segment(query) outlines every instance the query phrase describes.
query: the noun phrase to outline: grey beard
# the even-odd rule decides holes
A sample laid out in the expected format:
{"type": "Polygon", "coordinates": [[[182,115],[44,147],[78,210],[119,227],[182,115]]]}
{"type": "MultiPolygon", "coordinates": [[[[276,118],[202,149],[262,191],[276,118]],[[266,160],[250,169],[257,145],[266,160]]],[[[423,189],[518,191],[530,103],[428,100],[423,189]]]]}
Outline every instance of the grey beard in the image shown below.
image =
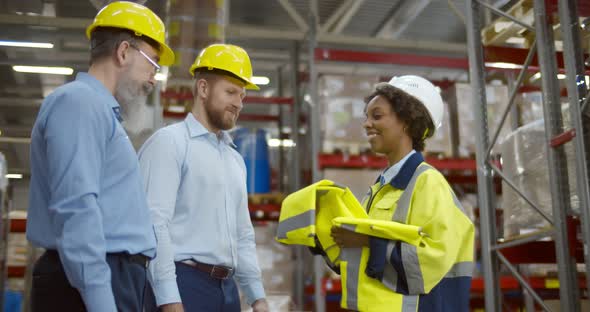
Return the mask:
{"type": "Polygon", "coordinates": [[[146,104],[147,99],[147,95],[138,95],[133,98],[122,100],[118,100],[121,108],[120,112],[122,118],[126,121],[130,121],[133,117],[138,115],[138,113],[146,104]]]}
{"type": "Polygon", "coordinates": [[[132,86],[130,82],[125,82],[116,87],[115,96],[121,108],[121,117],[125,120],[130,119],[140,111],[142,107],[146,105],[147,98],[148,94],[152,92],[153,87],[148,84],[143,85],[137,89],[132,86]]]}

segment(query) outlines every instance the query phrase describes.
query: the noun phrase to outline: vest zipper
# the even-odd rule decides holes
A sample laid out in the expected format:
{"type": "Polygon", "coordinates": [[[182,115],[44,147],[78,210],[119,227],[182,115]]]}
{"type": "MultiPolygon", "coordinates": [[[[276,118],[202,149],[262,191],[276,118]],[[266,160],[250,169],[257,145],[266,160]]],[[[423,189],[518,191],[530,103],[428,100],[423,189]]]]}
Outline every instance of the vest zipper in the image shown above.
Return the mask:
{"type": "MultiPolygon", "coordinates": [[[[374,199],[373,192],[372,188],[370,188],[371,194],[368,202],[367,209],[367,214],[371,213],[370,212],[373,199],[374,199]]],[[[386,184],[380,186],[378,190],[374,194],[376,198],[376,194],[377,195],[379,191],[381,191],[386,184]]]]}

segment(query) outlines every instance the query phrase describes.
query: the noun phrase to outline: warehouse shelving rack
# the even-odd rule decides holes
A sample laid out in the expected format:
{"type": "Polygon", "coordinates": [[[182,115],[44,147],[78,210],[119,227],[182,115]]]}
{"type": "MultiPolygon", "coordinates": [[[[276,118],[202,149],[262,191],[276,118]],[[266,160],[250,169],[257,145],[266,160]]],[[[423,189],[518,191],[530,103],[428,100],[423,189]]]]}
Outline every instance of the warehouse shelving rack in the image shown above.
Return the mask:
{"type": "MultiPolygon", "coordinates": [[[[502,304],[501,288],[503,284],[498,273],[500,262],[504,265],[538,305],[545,311],[551,311],[536,291],[535,281],[521,275],[506,254],[507,248],[519,247],[521,251],[532,253],[531,244],[537,244],[539,239],[553,237],[558,270],[558,283],[561,311],[580,311],[580,282],[590,283],[590,258],[587,253],[590,236],[590,223],[588,175],[588,166],[581,113],[588,102],[589,95],[584,80],[584,60],[579,39],[578,0],[534,0],[534,25],[529,25],[481,0],[467,0],[466,24],[467,29],[470,78],[473,94],[474,111],[478,122],[476,154],[479,196],[482,263],[484,279],[485,309],[490,312],[500,311],[502,304]],[[552,199],[552,217],[546,215],[505,177],[500,169],[490,162],[490,152],[498,137],[499,131],[514,103],[515,95],[536,53],[538,57],[538,66],[542,74],[543,111],[544,111],[546,143],[552,199]],[[510,94],[510,102],[503,116],[503,120],[490,141],[488,134],[485,87],[484,52],[482,45],[480,16],[483,9],[488,9],[534,33],[536,37],[510,94]],[[495,200],[491,182],[495,175],[499,176],[528,202],[532,208],[541,214],[552,226],[551,230],[539,232],[507,242],[499,242],[496,231],[495,200]],[[580,200],[580,223],[584,253],[576,258],[575,232],[567,196],[569,192],[564,144],[575,144],[578,195],[580,200]],[[553,30],[553,14],[558,10],[564,46],[563,59],[565,65],[566,83],[573,129],[563,130],[560,102],[560,92],[557,77],[558,71],[553,30]],[[586,267],[586,279],[580,281],[577,276],[575,259],[579,260],[584,255],[586,267]]],[[[588,3],[579,0],[581,10],[589,10],[588,3]]]]}

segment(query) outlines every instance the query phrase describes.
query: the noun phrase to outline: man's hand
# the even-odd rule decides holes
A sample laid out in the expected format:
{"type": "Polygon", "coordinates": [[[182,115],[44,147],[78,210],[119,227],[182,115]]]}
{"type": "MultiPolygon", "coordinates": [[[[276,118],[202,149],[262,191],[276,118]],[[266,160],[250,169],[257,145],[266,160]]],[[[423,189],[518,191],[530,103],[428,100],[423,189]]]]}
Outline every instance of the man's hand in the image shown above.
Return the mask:
{"type": "Polygon", "coordinates": [[[369,245],[369,236],[344,229],[344,228],[333,226],[331,229],[331,235],[334,240],[339,247],[350,248],[355,248],[367,246],[369,245]]]}
{"type": "Polygon", "coordinates": [[[257,300],[252,304],[253,312],[270,312],[269,307],[267,302],[266,299],[262,298],[257,300]]]}
{"type": "Polygon", "coordinates": [[[171,303],[169,304],[165,304],[159,307],[162,312],[184,312],[184,309],[182,303],[171,303]]]}

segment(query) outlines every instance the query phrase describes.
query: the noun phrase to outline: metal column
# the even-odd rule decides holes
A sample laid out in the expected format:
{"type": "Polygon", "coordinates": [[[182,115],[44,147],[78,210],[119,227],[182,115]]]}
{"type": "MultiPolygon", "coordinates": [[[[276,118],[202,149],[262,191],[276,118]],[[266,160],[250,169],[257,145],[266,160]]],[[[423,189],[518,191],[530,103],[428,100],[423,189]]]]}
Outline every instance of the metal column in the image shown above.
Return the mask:
{"type": "MultiPolygon", "coordinates": [[[[467,0],[467,28],[470,69],[470,77],[473,94],[475,117],[480,123],[477,133],[478,139],[477,146],[478,186],[481,224],[480,229],[483,271],[485,280],[485,295],[486,311],[499,311],[501,306],[501,293],[499,287],[498,260],[513,274],[523,287],[544,310],[550,311],[540,297],[517,270],[500,251],[504,248],[522,244],[550,235],[554,237],[557,261],[559,268],[561,311],[579,311],[579,289],[577,283],[575,265],[569,243],[566,219],[569,211],[569,192],[566,161],[564,147],[551,144],[552,139],[563,133],[559,87],[557,79],[557,66],[552,26],[546,15],[545,0],[534,0],[535,26],[528,25],[480,0],[467,0]],[[490,162],[491,150],[514,102],[514,98],[535,53],[536,48],[542,76],[546,144],[552,199],[553,216],[550,217],[545,213],[509,180],[496,165],[490,162]],[[500,127],[495,131],[490,145],[488,134],[484,63],[481,39],[480,11],[481,6],[536,33],[536,39],[515,85],[511,87],[511,94],[508,107],[504,113],[500,127]],[[528,238],[520,238],[507,243],[497,243],[495,216],[494,194],[492,186],[491,171],[495,172],[535,210],[543,216],[554,228],[548,231],[539,231],[528,238]]],[[[568,31],[572,32],[571,24],[575,23],[575,4],[560,2],[560,9],[568,31]]],[[[573,39],[576,34],[572,34],[564,50],[569,50],[565,61],[574,62],[582,58],[576,58],[577,48],[573,39]]],[[[581,129],[580,110],[572,112],[572,120],[576,114],[578,125],[581,129]]],[[[570,88],[576,88],[575,76],[569,82],[570,88]]],[[[576,98],[571,101],[579,105],[579,93],[575,90],[576,98]]],[[[570,66],[570,72],[577,72],[573,62],[570,66]]],[[[583,150],[583,142],[579,142],[576,149],[583,150]]],[[[587,196],[587,179],[583,178],[585,184],[587,196]]],[[[564,35],[564,43],[569,39],[564,35]]]]}
{"type": "Polygon", "coordinates": [[[566,70],[566,82],[568,93],[571,122],[575,132],[574,142],[576,159],[577,189],[581,214],[581,225],[583,238],[585,247],[584,254],[586,269],[586,276],[587,290],[590,291],[590,258],[588,251],[590,240],[590,209],[589,205],[590,201],[588,177],[588,164],[587,162],[584,132],[581,114],[581,108],[582,98],[587,97],[587,87],[585,83],[584,66],[584,62],[582,50],[580,42],[580,25],[578,21],[577,6],[577,1],[573,0],[561,0],[559,3],[559,14],[563,41],[564,59],[566,70]]]}
{"type": "Polygon", "coordinates": [[[552,201],[552,207],[555,232],[555,243],[560,285],[560,295],[561,311],[568,311],[575,312],[580,310],[579,301],[579,290],[577,284],[575,260],[571,256],[568,238],[566,219],[570,206],[566,158],[564,146],[551,147],[549,143],[551,139],[563,132],[563,125],[562,121],[559,84],[557,78],[558,71],[557,67],[552,24],[548,18],[545,0],[534,0],[534,6],[535,24],[539,62],[542,76],[543,102],[547,155],[549,170],[549,178],[552,201]]]}
{"type": "MultiPolygon", "coordinates": [[[[321,175],[319,168],[319,161],[318,157],[320,149],[320,138],[321,134],[320,127],[320,112],[318,100],[318,83],[317,79],[318,75],[315,63],[314,53],[317,46],[318,10],[318,5],[317,0],[311,0],[310,5],[308,43],[309,75],[310,108],[309,121],[310,119],[309,134],[311,137],[311,145],[312,183],[321,180],[321,175]]],[[[325,297],[322,288],[322,282],[325,264],[322,256],[314,256],[314,286],[315,312],[325,312],[325,297]]]]}
{"type": "Polygon", "coordinates": [[[500,298],[501,294],[498,282],[498,261],[496,253],[491,248],[497,239],[496,228],[496,208],[493,202],[493,187],[492,172],[487,161],[487,151],[489,147],[489,141],[487,120],[487,108],[483,54],[481,35],[480,14],[480,4],[473,0],[467,0],[466,12],[468,51],[470,70],[469,78],[472,90],[475,120],[479,122],[476,128],[476,154],[479,208],[480,212],[480,235],[483,272],[485,284],[484,294],[486,311],[491,312],[500,311],[501,303],[500,298]]]}
{"type": "MultiPolygon", "coordinates": [[[[301,173],[300,164],[301,142],[299,132],[299,128],[301,101],[299,82],[299,43],[294,41],[290,52],[291,62],[291,72],[292,70],[291,85],[293,101],[291,116],[291,138],[294,142],[294,146],[291,150],[291,170],[290,174],[291,186],[290,191],[295,192],[301,187],[300,182],[300,177],[301,173]]],[[[304,310],[304,246],[295,246],[295,255],[296,263],[294,275],[294,296],[297,309],[304,310]]]]}

